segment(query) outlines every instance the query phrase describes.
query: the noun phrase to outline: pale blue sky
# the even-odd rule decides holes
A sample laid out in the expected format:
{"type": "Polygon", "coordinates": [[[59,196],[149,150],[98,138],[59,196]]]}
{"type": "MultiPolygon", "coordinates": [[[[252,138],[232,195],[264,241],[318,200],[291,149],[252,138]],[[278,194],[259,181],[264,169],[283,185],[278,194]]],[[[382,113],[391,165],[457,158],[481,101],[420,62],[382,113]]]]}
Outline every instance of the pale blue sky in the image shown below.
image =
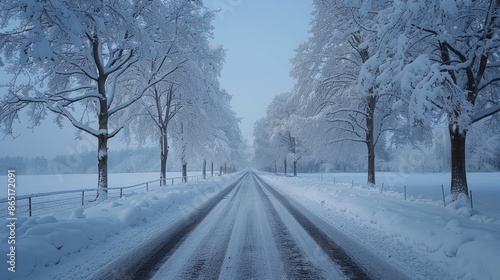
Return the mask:
{"type": "Polygon", "coordinates": [[[233,97],[232,106],[242,121],[240,126],[244,137],[252,141],[253,135],[253,126],[256,120],[264,117],[266,109],[275,95],[288,91],[293,87],[294,81],[289,75],[291,68],[290,60],[299,44],[307,39],[312,9],[312,2],[307,0],[204,0],[205,5],[210,8],[222,8],[215,22],[214,39],[215,43],[222,44],[227,51],[226,63],[221,78],[221,84],[233,97]]]}
{"type": "MultiPolygon", "coordinates": [[[[311,0],[204,0],[205,5],[211,9],[217,8],[221,9],[214,22],[214,45],[222,45],[227,51],[226,61],[221,79],[221,85],[233,96],[232,105],[238,117],[242,118],[241,127],[243,135],[251,144],[253,140],[253,126],[255,121],[263,117],[266,109],[274,96],[289,90],[293,87],[294,82],[289,76],[291,66],[290,61],[298,45],[306,40],[312,9],[311,0]]],[[[9,137],[3,138],[0,134],[0,155],[21,156],[44,156],[51,157],[58,154],[79,153],[87,149],[95,149],[96,145],[94,137],[86,137],[82,140],[74,140],[75,129],[71,125],[67,124],[64,129],[59,129],[52,121],[53,117],[49,116],[43,124],[33,130],[27,128],[31,124],[25,123],[16,124],[15,129],[17,139],[13,140],[9,137]]],[[[118,147],[122,148],[126,146],[119,142],[118,137],[109,143],[111,149],[118,147]]]]}

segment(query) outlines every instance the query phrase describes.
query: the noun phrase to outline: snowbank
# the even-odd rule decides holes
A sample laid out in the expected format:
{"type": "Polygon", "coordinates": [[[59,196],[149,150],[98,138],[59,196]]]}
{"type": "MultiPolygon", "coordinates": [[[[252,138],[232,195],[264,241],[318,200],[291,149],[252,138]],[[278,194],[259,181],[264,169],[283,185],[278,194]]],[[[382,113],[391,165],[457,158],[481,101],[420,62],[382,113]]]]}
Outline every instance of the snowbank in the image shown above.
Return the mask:
{"type": "MultiPolygon", "coordinates": [[[[339,228],[343,228],[344,220],[337,218],[342,216],[348,218],[365,227],[376,229],[384,233],[386,237],[377,237],[371,246],[372,250],[379,250],[379,255],[387,254],[385,246],[377,248],[377,240],[388,238],[404,244],[433,260],[452,278],[465,279],[500,279],[500,220],[483,215],[472,210],[468,201],[464,197],[452,203],[449,197],[447,208],[443,207],[442,201],[436,201],[411,197],[404,202],[401,194],[389,191],[381,193],[379,189],[368,188],[364,186],[352,186],[352,184],[338,183],[322,179],[286,178],[269,175],[264,177],[267,181],[320,215],[339,228]]],[[[350,232],[359,241],[368,244],[371,240],[359,232],[350,232]]],[[[420,279],[424,276],[411,275],[411,271],[405,271],[412,278],[420,279]]],[[[500,189],[496,195],[500,199],[500,189]]]]}
{"type": "MultiPolygon", "coordinates": [[[[35,279],[40,278],[39,273],[43,270],[55,270],[59,264],[70,259],[78,260],[80,252],[113,239],[119,240],[122,233],[147,223],[149,219],[161,219],[166,222],[177,219],[224,188],[234,175],[230,175],[209,180],[179,185],[163,187],[150,192],[138,193],[115,200],[107,200],[70,210],[40,217],[20,218],[16,221],[15,252],[16,260],[15,273],[8,271],[6,266],[9,257],[3,252],[9,252],[8,238],[9,234],[8,222],[2,221],[0,228],[0,247],[2,267],[0,271],[0,279],[35,279]]],[[[88,272],[93,271],[97,267],[87,267],[88,272]]],[[[68,279],[76,278],[62,275],[68,279]]]]}

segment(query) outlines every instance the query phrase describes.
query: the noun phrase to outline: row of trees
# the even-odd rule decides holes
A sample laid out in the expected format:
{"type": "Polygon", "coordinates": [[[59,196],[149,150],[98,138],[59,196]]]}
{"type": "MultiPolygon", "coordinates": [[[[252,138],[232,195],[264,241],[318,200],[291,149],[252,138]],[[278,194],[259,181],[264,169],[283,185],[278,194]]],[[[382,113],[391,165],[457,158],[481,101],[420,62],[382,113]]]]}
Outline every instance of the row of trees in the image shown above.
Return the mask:
{"type": "Polygon", "coordinates": [[[243,143],[236,116],[230,107],[230,96],[220,88],[218,80],[224,58],[224,49],[211,47],[209,43],[214,13],[204,8],[201,1],[162,0],[142,1],[109,0],[75,1],[56,0],[52,1],[3,1],[0,5],[0,42],[1,64],[13,77],[9,84],[0,104],[0,122],[5,133],[12,134],[14,122],[25,119],[19,115],[21,110],[25,109],[34,127],[51,112],[55,113],[55,122],[61,126],[65,118],[81,132],[90,134],[97,139],[97,165],[99,194],[106,198],[108,165],[108,140],[120,133],[129,141],[135,138],[142,144],[149,139],[160,144],[161,179],[165,179],[166,165],[170,144],[174,147],[185,173],[188,160],[212,160],[234,165],[242,158],[233,155],[241,153],[243,143]]]}
{"type": "Polygon", "coordinates": [[[270,107],[266,118],[257,123],[255,130],[256,160],[263,157],[266,142],[282,147],[294,158],[300,158],[299,150],[306,155],[327,154],[331,157],[353,158],[360,150],[352,143],[360,143],[365,146],[369,184],[375,184],[375,155],[388,148],[397,149],[409,141],[415,146],[425,148],[425,142],[432,142],[433,127],[447,126],[450,153],[451,189],[452,194],[468,193],[466,174],[466,141],[468,133],[477,125],[490,130],[484,138],[474,137],[475,141],[491,140],[494,148],[498,143],[499,128],[496,113],[500,111],[500,35],[500,0],[468,1],[426,0],[385,1],[367,0],[351,1],[335,0],[329,1],[315,0],[309,39],[296,50],[291,74],[297,82],[292,92],[276,97],[276,107],[270,107]],[[336,144],[332,154],[326,147],[330,144],[336,144]]]}
{"type": "MultiPolygon", "coordinates": [[[[52,158],[47,158],[43,156],[32,157],[32,158],[17,156],[12,156],[0,157],[0,170],[7,170],[15,166],[17,173],[23,175],[69,174],[95,174],[97,171],[95,152],[91,151],[83,151],[78,153],[63,155],[58,155],[52,158]]],[[[140,147],[136,149],[125,149],[117,151],[109,151],[108,171],[116,173],[154,172],[159,170],[159,162],[151,162],[151,158],[155,158],[158,153],[156,148],[152,147],[140,147]]],[[[178,166],[173,166],[170,160],[170,171],[174,171],[173,168],[178,166]]],[[[177,167],[176,171],[181,170],[177,167]]]]}
{"type": "MultiPolygon", "coordinates": [[[[50,158],[42,156],[31,157],[11,156],[0,156],[0,170],[7,170],[15,166],[17,174],[24,175],[70,174],[93,174],[97,173],[97,169],[95,151],[80,151],[82,152],[55,156],[50,158]]],[[[156,159],[158,155],[158,147],[154,146],[144,146],[131,149],[109,150],[108,170],[112,173],[133,173],[156,172],[160,169],[160,161],[150,159],[156,159]]],[[[181,165],[176,164],[176,159],[169,156],[167,166],[167,172],[181,172],[181,165]]],[[[189,170],[198,171],[202,170],[203,161],[190,163],[189,170]]],[[[221,165],[215,167],[214,173],[219,173],[221,165]]]]}

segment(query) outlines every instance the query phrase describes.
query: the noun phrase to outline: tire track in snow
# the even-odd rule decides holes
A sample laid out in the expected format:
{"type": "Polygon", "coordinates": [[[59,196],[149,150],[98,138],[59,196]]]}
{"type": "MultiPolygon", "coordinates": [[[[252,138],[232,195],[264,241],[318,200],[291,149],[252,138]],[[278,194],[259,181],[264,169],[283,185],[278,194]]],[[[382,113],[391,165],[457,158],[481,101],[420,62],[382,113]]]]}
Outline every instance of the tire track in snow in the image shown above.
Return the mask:
{"type": "Polygon", "coordinates": [[[295,207],[280,193],[255,174],[254,178],[281,203],[295,219],[308,233],[331,259],[334,262],[340,265],[341,269],[345,275],[351,279],[371,279],[368,273],[363,270],[363,268],[353,261],[351,257],[330,237],[325,232],[319,228],[295,207]]]}
{"type": "Polygon", "coordinates": [[[150,279],[166,260],[171,256],[187,237],[211,211],[229,194],[240,185],[242,180],[249,174],[247,172],[230,186],[223,191],[200,208],[193,211],[187,218],[182,221],[182,225],[176,227],[175,231],[172,234],[168,235],[156,251],[152,252],[149,258],[140,262],[133,268],[127,271],[126,274],[130,276],[131,279],[150,279]]]}
{"type": "Polygon", "coordinates": [[[263,199],[264,206],[269,214],[271,227],[273,228],[273,236],[281,254],[281,258],[285,266],[286,279],[324,279],[319,269],[313,264],[305,258],[301,250],[290,233],[285,223],[280,216],[277,210],[272,203],[268,195],[263,191],[262,187],[257,180],[257,175],[253,174],[253,180],[258,192],[263,199]]]}
{"type": "Polygon", "coordinates": [[[129,268],[127,272],[134,271],[130,279],[145,279],[166,277],[180,279],[269,279],[317,279],[342,278],[343,274],[352,279],[370,279],[351,259],[351,264],[341,257],[332,257],[332,251],[339,253],[328,237],[323,236],[318,228],[289,203],[287,207],[285,198],[266,184],[254,172],[248,172],[238,179],[215,198],[198,209],[195,214],[190,214],[184,225],[175,228],[175,234],[169,236],[149,258],[139,264],[137,268],[129,268]],[[339,263],[343,270],[337,267],[339,263]]]}
{"type": "Polygon", "coordinates": [[[284,271],[279,252],[272,233],[273,228],[270,226],[268,214],[265,210],[261,194],[257,192],[257,188],[252,178],[249,176],[243,185],[244,192],[243,197],[244,198],[238,211],[236,223],[232,229],[231,240],[229,246],[219,279],[283,279],[284,271]]]}
{"type": "MultiPolygon", "coordinates": [[[[201,278],[208,279],[215,279],[219,276],[222,264],[224,260],[231,234],[231,230],[235,223],[236,218],[236,214],[240,206],[242,193],[242,182],[246,179],[243,179],[237,186],[233,194],[228,194],[231,196],[225,198],[211,211],[210,215],[216,216],[218,223],[210,223],[207,221],[203,221],[196,227],[201,229],[205,226],[207,229],[196,232],[198,236],[202,238],[201,242],[194,248],[194,252],[190,257],[181,270],[181,279],[197,279],[201,278]],[[206,222],[206,225],[201,224],[206,222]]],[[[194,230],[191,235],[195,234],[194,230]]],[[[195,240],[198,238],[192,238],[195,240]]]]}

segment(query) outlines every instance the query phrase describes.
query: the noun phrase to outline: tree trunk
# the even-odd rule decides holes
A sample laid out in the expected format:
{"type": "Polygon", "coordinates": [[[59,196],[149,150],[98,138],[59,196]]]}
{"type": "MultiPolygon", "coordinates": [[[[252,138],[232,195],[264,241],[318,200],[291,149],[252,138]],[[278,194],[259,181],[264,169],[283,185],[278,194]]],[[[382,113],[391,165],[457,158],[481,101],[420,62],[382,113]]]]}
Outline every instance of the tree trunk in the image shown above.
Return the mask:
{"type": "Polygon", "coordinates": [[[375,185],[375,149],[373,143],[367,143],[368,153],[368,178],[367,183],[370,185],[375,185]]]}
{"type": "Polygon", "coordinates": [[[215,176],[214,175],[214,164],[212,160],[211,165],[211,177],[215,176]]]}
{"type": "Polygon", "coordinates": [[[98,78],[98,91],[104,97],[99,99],[99,116],[98,114],[99,130],[97,135],[98,141],[98,188],[97,197],[100,199],[107,199],[108,195],[108,150],[107,143],[109,138],[108,129],[108,122],[109,118],[108,107],[105,88],[106,76],[98,78]]]}
{"type": "Polygon", "coordinates": [[[187,162],[183,161],[182,166],[182,180],[185,184],[187,181],[187,162]]]}
{"type": "Polygon", "coordinates": [[[451,125],[449,129],[450,134],[451,148],[451,192],[455,198],[461,193],[462,193],[468,196],[468,189],[466,169],[466,159],[465,155],[466,147],[465,149],[466,137],[466,131],[462,131],[455,125],[451,125]]]}
{"type": "Polygon", "coordinates": [[[375,185],[375,151],[374,128],[374,116],[376,101],[376,96],[368,96],[368,108],[367,112],[368,116],[366,118],[366,130],[367,128],[366,138],[368,157],[368,172],[367,181],[368,185],[375,185]]]}
{"type": "Polygon", "coordinates": [[[166,129],[162,129],[162,132],[160,138],[161,156],[160,185],[161,186],[165,186],[166,184],[166,171],[167,167],[168,149],[168,145],[166,129]]]}
{"type": "Polygon", "coordinates": [[[206,167],[207,163],[205,158],[203,161],[203,170],[202,175],[203,173],[203,179],[206,179],[206,167]]]}
{"type": "Polygon", "coordinates": [[[284,171],[285,177],[287,174],[287,161],[285,157],[284,159],[284,171]]]}
{"type": "Polygon", "coordinates": [[[294,168],[293,172],[293,176],[296,177],[297,175],[297,160],[294,160],[293,163],[293,170],[294,168]]]}
{"type": "Polygon", "coordinates": [[[224,167],[224,175],[228,174],[227,173],[227,165],[225,162],[224,167]]]}
{"type": "Polygon", "coordinates": [[[108,162],[107,145],[108,137],[107,133],[102,133],[98,135],[98,190],[97,197],[100,199],[107,199],[108,185],[108,171],[107,160],[108,162]]]}
{"type": "Polygon", "coordinates": [[[223,175],[223,166],[220,166],[220,169],[219,176],[223,175]]]}
{"type": "Polygon", "coordinates": [[[277,162],[275,159],[274,164],[274,172],[276,176],[277,174],[277,162]]]}

